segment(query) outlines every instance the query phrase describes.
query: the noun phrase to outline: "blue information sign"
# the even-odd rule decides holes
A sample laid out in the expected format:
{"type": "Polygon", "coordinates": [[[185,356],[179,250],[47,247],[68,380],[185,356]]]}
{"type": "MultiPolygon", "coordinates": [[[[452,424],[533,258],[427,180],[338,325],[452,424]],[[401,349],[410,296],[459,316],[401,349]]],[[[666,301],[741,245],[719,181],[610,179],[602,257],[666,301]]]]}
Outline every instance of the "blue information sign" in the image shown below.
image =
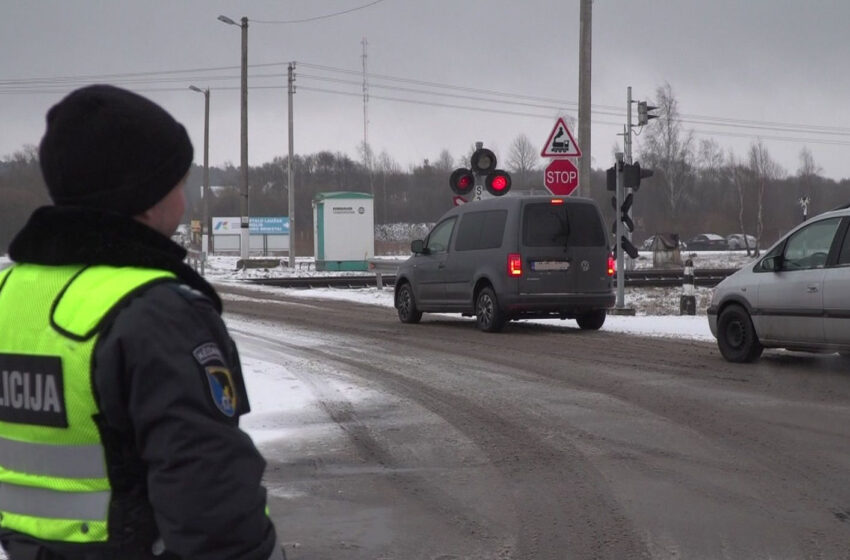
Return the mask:
{"type": "Polygon", "coordinates": [[[250,217],[249,226],[249,232],[252,234],[279,234],[288,235],[290,230],[288,217],[250,217]]]}

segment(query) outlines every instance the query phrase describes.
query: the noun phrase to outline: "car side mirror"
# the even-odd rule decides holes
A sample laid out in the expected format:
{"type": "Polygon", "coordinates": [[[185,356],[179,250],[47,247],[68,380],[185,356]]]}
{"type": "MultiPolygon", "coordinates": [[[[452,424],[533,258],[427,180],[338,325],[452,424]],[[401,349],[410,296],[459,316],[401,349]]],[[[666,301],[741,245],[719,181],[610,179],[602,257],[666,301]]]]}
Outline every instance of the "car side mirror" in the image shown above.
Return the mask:
{"type": "Polygon", "coordinates": [[[418,239],[412,241],[410,246],[411,250],[414,254],[421,254],[425,252],[424,245],[424,241],[418,239]]]}
{"type": "Polygon", "coordinates": [[[776,256],[767,258],[763,261],[761,266],[762,270],[776,272],[782,270],[783,258],[780,254],[776,256]]]}

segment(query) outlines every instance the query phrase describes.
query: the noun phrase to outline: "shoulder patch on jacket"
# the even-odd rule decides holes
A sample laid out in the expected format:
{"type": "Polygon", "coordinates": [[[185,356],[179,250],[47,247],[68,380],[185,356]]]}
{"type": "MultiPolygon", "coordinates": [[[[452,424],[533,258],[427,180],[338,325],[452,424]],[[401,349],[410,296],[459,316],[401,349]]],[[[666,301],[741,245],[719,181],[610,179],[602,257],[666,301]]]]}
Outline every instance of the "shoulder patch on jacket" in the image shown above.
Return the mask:
{"type": "Polygon", "coordinates": [[[236,413],[238,405],[238,395],[232,374],[225,363],[223,355],[218,345],[212,342],[207,342],[196,347],[193,351],[193,355],[203,369],[213,403],[220,412],[228,417],[233,417],[236,413]]]}

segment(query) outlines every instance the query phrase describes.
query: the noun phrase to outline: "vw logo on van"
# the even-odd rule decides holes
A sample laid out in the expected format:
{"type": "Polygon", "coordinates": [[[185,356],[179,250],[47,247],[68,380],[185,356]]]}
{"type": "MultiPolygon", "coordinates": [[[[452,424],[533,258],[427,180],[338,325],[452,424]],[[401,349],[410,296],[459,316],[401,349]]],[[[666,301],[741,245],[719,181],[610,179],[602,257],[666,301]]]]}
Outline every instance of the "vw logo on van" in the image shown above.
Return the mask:
{"type": "Polygon", "coordinates": [[[580,265],[582,271],[585,272],[589,271],[590,267],[590,263],[588,262],[589,261],[583,260],[580,265]]]}

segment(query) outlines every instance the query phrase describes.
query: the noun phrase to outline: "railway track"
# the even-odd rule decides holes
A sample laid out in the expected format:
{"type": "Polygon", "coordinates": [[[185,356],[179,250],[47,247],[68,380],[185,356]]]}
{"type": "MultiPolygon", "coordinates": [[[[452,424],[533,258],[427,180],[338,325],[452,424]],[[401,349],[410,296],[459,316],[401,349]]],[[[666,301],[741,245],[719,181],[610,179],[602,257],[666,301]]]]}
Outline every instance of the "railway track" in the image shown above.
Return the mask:
{"type": "MultiPolygon", "coordinates": [[[[378,285],[379,278],[378,274],[363,274],[359,275],[335,276],[286,277],[278,278],[250,279],[249,282],[262,285],[290,288],[310,289],[321,288],[364,288],[378,285]]],[[[664,270],[660,269],[625,270],[625,286],[632,287],[668,287],[681,286],[683,282],[683,270],[679,269],[664,270]]],[[[733,268],[721,269],[694,269],[694,281],[696,287],[712,287],[739,269],[733,268]]],[[[395,285],[395,274],[380,274],[380,283],[384,285],[395,285]]]]}

